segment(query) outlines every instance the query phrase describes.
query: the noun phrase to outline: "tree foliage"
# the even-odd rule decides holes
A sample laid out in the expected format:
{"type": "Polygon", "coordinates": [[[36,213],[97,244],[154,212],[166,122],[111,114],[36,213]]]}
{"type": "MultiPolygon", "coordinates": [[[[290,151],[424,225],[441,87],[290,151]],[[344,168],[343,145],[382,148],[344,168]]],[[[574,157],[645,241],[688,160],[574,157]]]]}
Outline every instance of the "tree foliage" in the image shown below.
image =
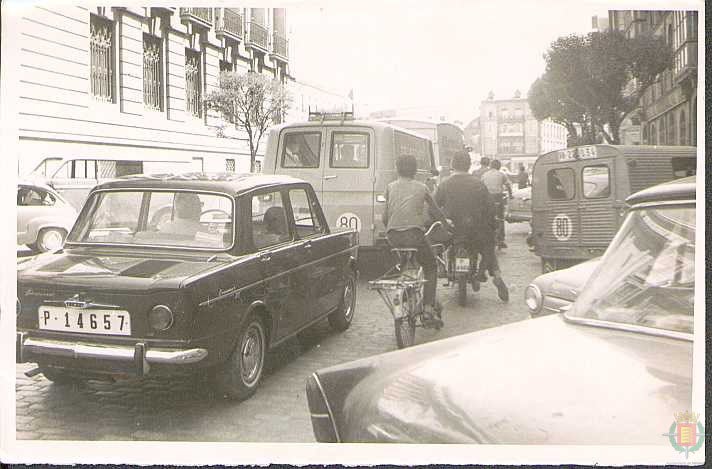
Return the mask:
{"type": "Polygon", "coordinates": [[[268,78],[260,74],[251,72],[244,74],[224,71],[220,73],[218,89],[211,92],[207,95],[204,101],[206,108],[219,112],[226,121],[234,125],[236,129],[244,129],[247,134],[251,157],[250,171],[254,173],[256,156],[260,142],[267,128],[281,118],[287,110],[290,102],[289,94],[284,86],[277,80],[268,78]]]}
{"type": "Polygon", "coordinates": [[[618,31],[608,31],[604,33],[594,32],[584,36],[573,35],[562,37],[553,42],[545,55],[546,67],[545,73],[532,84],[529,93],[529,104],[536,119],[550,118],[554,121],[566,126],[572,139],[569,144],[585,144],[596,143],[600,135],[609,143],[620,143],[619,131],[621,123],[629,113],[638,107],[642,91],[656,80],[657,75],[670,66],[672,53],[664,40],[647,33],[630,39],[618,31]]]}

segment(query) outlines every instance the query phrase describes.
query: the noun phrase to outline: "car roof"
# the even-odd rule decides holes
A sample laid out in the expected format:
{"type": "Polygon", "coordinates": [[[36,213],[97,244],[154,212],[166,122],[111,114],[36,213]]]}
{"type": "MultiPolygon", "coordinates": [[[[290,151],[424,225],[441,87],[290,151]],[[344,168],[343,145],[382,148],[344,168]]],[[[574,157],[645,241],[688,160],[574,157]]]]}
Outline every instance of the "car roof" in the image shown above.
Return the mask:
{"type": "Polygon", "coordinates": [[[176,189],[202,191],[219,192],[234,195],[258,188],[291,184],[306,183],[303,180],[289,176],[279,175],[266,175],[250,173],[207,173],[194,172],[190,173],[173,173],[125,176],[96,186],[96,190],[141,188],[160,189],[176,189]]]}
{"type": "Polygon", "coordinates": [[[20,179],[16,182],[19,187],[20,185],[27,186],[31,186],[43,189],[43,190],[54,193],[55,191],[53,188],[44,182],[44,180],[36,179],[38,180],[26,179],[20,179]]]}
{"type": "Polygon", "coordinates": [[[695,200],[696,196],[696,175],[690,177],[682,178],[656,185],[642,190],[629,196],[625,201],[631,205],[649,202],[657,202],[675,200],[695,200]]]}
{"type": "Polygon", "coordinates": [[[421,138],[428,138],[416,131],[383,121],[373,120],[350,120],[330,119],[317,120],[302,122],[297,122],[281,124],[273,126],[269,129],[273,132],[279,132],[284,129],[292,128],[325,127],[344,127],[348,126],[373,128],[375,130],[382,131],[388,129],[392,129],[421,138]]]}

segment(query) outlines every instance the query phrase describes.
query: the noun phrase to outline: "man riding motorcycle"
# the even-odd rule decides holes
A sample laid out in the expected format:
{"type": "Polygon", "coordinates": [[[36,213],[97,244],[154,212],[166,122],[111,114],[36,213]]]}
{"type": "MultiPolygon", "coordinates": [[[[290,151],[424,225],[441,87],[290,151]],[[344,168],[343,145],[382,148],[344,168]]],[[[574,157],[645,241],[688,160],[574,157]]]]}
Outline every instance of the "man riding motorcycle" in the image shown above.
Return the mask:
{"type": "Polygon", "coordinates": [[[471,279],[473,290],[479,291],[479,282],[475,267],[478,253],[482,255],[480,270],[488,269],[493,277],[493,282],[498,290],[498,296],[504,301],[508,301],[508,290],[502,278],[494,251],[495,241],[494,236],[495,226],[495,208],[490,193],[482,182],[468,172],[471,164],[470,155],[464,151],[459,151],[454,154],[451,162],[453,174],[441,182],[435,195],[435,202],[454,223],[455,231],[455,243],[463,243],[470,254],[471,264],[471,279]]]}

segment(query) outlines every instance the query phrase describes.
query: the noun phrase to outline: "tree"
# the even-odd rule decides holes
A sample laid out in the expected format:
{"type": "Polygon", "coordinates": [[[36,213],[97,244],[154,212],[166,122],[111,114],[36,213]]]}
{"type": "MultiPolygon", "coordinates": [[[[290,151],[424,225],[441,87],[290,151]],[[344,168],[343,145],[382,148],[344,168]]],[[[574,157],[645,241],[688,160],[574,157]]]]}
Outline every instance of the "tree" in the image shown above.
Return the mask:
{"type": "Polygon", "coordinates": [[[560,38],[553,42],[545,55],[546,72],[531,85],[529,96],[531,109],[537,119],[549,118],[566,126],[570,134],[575,136],[573,144],[597,143],[600,134],[608,143],[620,144],[619,130],[621,123],[629,113],[638,107],[642,91],[657,79],[658,74],[670,66],[672,54],[664,40],[651,34],[643,34],[630,39],[618,31],[608,31],[604,33],[592,32],[585,36],[572,35],[560,38]],[[634,84],[632,93],[628,83],[634,84]]]}
{"type": "Polygon", "coordinates": [[[289,94],[284,86],[275,79],[270,79],[260,74],[251,72],[244,74],[224,71],[220,73],[219,82],[219,88],[209,93],[204,101],[206,108],[219,112],[226,121],[234,125],[236,129],[244,129],[247,134],[251,157],[250,171],[254,172],[257,153],[262,136],[270,124],[278,122],[287,110],[290,102],[289,94]]]}

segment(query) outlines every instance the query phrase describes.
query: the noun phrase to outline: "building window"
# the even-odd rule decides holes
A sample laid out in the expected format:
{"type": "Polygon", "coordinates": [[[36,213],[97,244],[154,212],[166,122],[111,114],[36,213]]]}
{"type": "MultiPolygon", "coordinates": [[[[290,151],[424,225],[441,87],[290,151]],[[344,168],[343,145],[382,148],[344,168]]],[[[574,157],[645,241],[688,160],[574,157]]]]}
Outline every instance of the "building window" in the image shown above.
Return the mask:
{"type": "Polygon", "coordinates": [[[667,143],[669,145],[676,145],[676,134],[675,136],[676,128],[675,118],[674,113],[670,112],[667,117],[667,132],[668,130],[667,143]]]}
{"type": "Polygon", "coordinates": [[[235,160],[236,159],[227,159],[225,160],[226,166],[226,171],[229,172],[234,173],[236,169],[235,160]]]}
{"type": "Polygon", "coordinates": [[[220,72],[230,72],[234,71],[234,69],[233,64],[224,60],[220,60],[220,72]]]}
{"type": "Polygon", "coordinates": [[[680,114],[680,119],[679,124],[680,128],[679,132],[680,132],[679,138],[680,142],[680,145],[687,145],[687,136],[686,117],[685,112],[683,109],[680,114]]]}
{"type": "Polygon", "coordinates": [[[655,123],[651,123],[650,126],[650,134],[649,132],[650,143],[653,145],[657,145],[657,138],[656,127],[655,123]]]}
{"type": "Polygon", "coordinates": [[[149,109],[162,111],[162,98],[163,84],[162,75],[162,54],[161,39],[144,33],[143,42],[143,92],[144,106],[149,109]]]}
{"type": "Polygon", "coordinates": [[[114,102],[113,81],[114,64],[113,55],[113,21],[106,18],[91,14],[90,17],[90,74],[91,94],[96,100],[104,102],[114,102]]]}
{"type": "Polygon", "coordinates": [[[186,111],[190,114],[196,117],[202,117],[202,94],[201,71],[201,53],[186,48],[186,61],[185,65],[186,85],[186,111]]]}

